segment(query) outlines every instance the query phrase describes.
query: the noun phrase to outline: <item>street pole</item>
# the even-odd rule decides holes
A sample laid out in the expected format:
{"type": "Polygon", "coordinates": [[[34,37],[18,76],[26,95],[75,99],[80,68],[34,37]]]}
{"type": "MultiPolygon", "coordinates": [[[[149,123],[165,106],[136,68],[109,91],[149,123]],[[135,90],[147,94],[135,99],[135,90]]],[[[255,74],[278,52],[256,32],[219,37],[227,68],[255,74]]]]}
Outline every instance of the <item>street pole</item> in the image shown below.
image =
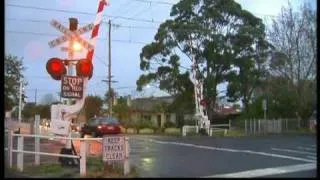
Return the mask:
{"type": "Polygon", "coordinates": [[[18,114],[19,128],[19,134],[20,132],[21,120],[21,116],[22,102],[22,91],[23,81],[21,77],[20,79],[19,82],[20,80],[19,93],[19,109],[18,114]]]}
{"type": "Polygon", "coordinates": [[[112,115],[112,108],[113,98],[113,94],[111,94],[111,20],[109,20],[109,33],[108,31],[109,37],[109,56],[108,71],[108,78],[109,82],[108,80],[109,88],[109,116],[111,119],[112,115]]]}

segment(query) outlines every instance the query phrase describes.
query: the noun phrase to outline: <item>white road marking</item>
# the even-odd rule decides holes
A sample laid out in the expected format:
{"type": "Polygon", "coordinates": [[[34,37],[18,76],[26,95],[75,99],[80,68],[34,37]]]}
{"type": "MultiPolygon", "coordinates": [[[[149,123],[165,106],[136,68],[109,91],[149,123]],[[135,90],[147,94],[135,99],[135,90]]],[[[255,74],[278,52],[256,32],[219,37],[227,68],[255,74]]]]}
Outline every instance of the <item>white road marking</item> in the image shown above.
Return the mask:
{"type": "MultiPolygon", "coordinates": [[[[150,139],[148,139],[149,141],[161,144],[170,144],[183,146],[187,146],[197,148],[213,150],[223,151],[240,153],[244,153],[260,155],[271,157],[274,157],[288,159],[300,161],[307,162],[316,162],[316,161],[308,159],[295,157],[283,155],[276,154],[270,153],[253,151],[249,150],[244,150],[225,148],[220,148],[216,147],[206,146],[191,144],[175,142],[162,141],[150,139]]],[[[144,138],[143,140],[145,140],[144,138]]]]}
{"type": "Polygon", "coordinates": [[[318,157],[312,156],[307,156],[308,158],[316,160],[317,158],[318,157]]]}
{"type": "Polygon", "coordinates": [[[301,147],[300,146],[296,148],[304,150],[315,151],[316,149],[315,148],[311,148],[301,147]]]}
{"type": "Polygon", "coordinates": [[[273,148],[270,149],[277,151],[289,152],[302,154],[315,155],[317,154],[315,153],[308,152],[302,151],[300,151],[288,149],[273,148]]]}
{"type": "Polygon", "coordinates": [[[245,171],[233,173],[223,174],[208,176],[205,177],[211,177],[230,178],[247,178],[260,177],[264,176],[282,174],[296,172],[312,170],[316,169],[316,165],[315,163],[311,163],[309,164],[305,164],[286,166],[270,168],[258,169],[245,171]]]}

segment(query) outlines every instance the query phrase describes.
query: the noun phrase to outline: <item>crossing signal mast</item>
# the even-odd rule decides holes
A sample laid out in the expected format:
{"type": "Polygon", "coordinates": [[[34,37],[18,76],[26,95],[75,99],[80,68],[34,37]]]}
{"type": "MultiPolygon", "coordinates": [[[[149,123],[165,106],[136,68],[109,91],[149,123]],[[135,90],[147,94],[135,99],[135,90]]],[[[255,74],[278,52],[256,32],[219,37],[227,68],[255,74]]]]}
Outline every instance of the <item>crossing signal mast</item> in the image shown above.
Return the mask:
{"type": "MultiPolygon", "coordinates": [[[[64,59],[56,57],[51,58],[47,61],[46,68],[47,71],[54,80],[61,81],[61,93],[62,97],[70,99],[76,99],[75,105],[70,103],[67,105],[65,104],[51,105],[51,121],[50,130],[53,134],[71,137],[70,123],[72,118],[76,116],[83,106],[86,95],[87,82],[93,76],[93,68],[92,59],[99,29],[102,19],[102,13],[105,5],[109,5],[106,0],[99,0],[99,4],[95,22],[82,27],[78,29],[78,20],[75,18],[69,18],[69,28],[67,28],[57,21],[53,19],[50,23],[54,28],[63,33],[63,36],[56,38],[48,43],[49,47],[53,48],[66,42],[69,41],[69,46],[60,48],[63,51],[68,51],[68,58],[64,59]],[[83,48],[88,50],[87,56],[81,59],[73,59],[73,53],[83,50],[83,48]],[[90,42],[83,39],[80,35],[90,31],[92,29],[92,34],[90,42]],[[73,72],[74,68],[77,72],[73,72]]],[[[71,149],[71,141],[67,141],[66,149],[71,149]]]]}

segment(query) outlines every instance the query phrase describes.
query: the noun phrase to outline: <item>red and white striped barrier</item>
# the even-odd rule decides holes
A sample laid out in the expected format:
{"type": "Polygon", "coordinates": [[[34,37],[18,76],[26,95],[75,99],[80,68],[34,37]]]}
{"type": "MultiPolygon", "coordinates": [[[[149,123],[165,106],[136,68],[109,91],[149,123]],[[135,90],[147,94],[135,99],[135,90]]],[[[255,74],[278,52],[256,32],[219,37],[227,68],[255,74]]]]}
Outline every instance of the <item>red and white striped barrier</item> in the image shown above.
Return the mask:
{"type": "MultiPolygon", "coordinates": [[[[108,5],[109,4],[107,0],[99,0],[98,10],[97,12],[96,19],[94,23],[94,27],[92,31],[91,40],[91,44],[95,47],[96,42],[99,30],[100,25],[102,21],[102,14],[104,7],[104,5],[108,5]]],[[[87,59],[91,61],[92,61],[93,56],[94,52],[94,49],[90,50],[89,50],[87,54],[87,59]]]]}

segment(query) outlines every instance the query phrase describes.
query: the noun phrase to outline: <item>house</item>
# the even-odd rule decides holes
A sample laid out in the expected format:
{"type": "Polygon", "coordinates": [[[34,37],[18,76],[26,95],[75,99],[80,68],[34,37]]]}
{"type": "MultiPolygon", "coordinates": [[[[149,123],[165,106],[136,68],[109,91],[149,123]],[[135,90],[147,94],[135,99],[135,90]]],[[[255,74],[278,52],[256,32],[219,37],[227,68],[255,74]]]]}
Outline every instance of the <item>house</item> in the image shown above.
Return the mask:
{"type": "Polygon", "coordinates": [[[165,122],[170,121],[174,123],[176,123],[176,114],[172,112],[168,111],[167,107],[174,101],[174,97],[168,96],[158,97],[140,98],[132,99],[129,95],[127,99],[127,104],[131,109],[131,117],[132,121],[136,123],[140,121],[141,120],[146,120],[151,121],[153,126],[158,127],[164,127],[165,122]]]}

